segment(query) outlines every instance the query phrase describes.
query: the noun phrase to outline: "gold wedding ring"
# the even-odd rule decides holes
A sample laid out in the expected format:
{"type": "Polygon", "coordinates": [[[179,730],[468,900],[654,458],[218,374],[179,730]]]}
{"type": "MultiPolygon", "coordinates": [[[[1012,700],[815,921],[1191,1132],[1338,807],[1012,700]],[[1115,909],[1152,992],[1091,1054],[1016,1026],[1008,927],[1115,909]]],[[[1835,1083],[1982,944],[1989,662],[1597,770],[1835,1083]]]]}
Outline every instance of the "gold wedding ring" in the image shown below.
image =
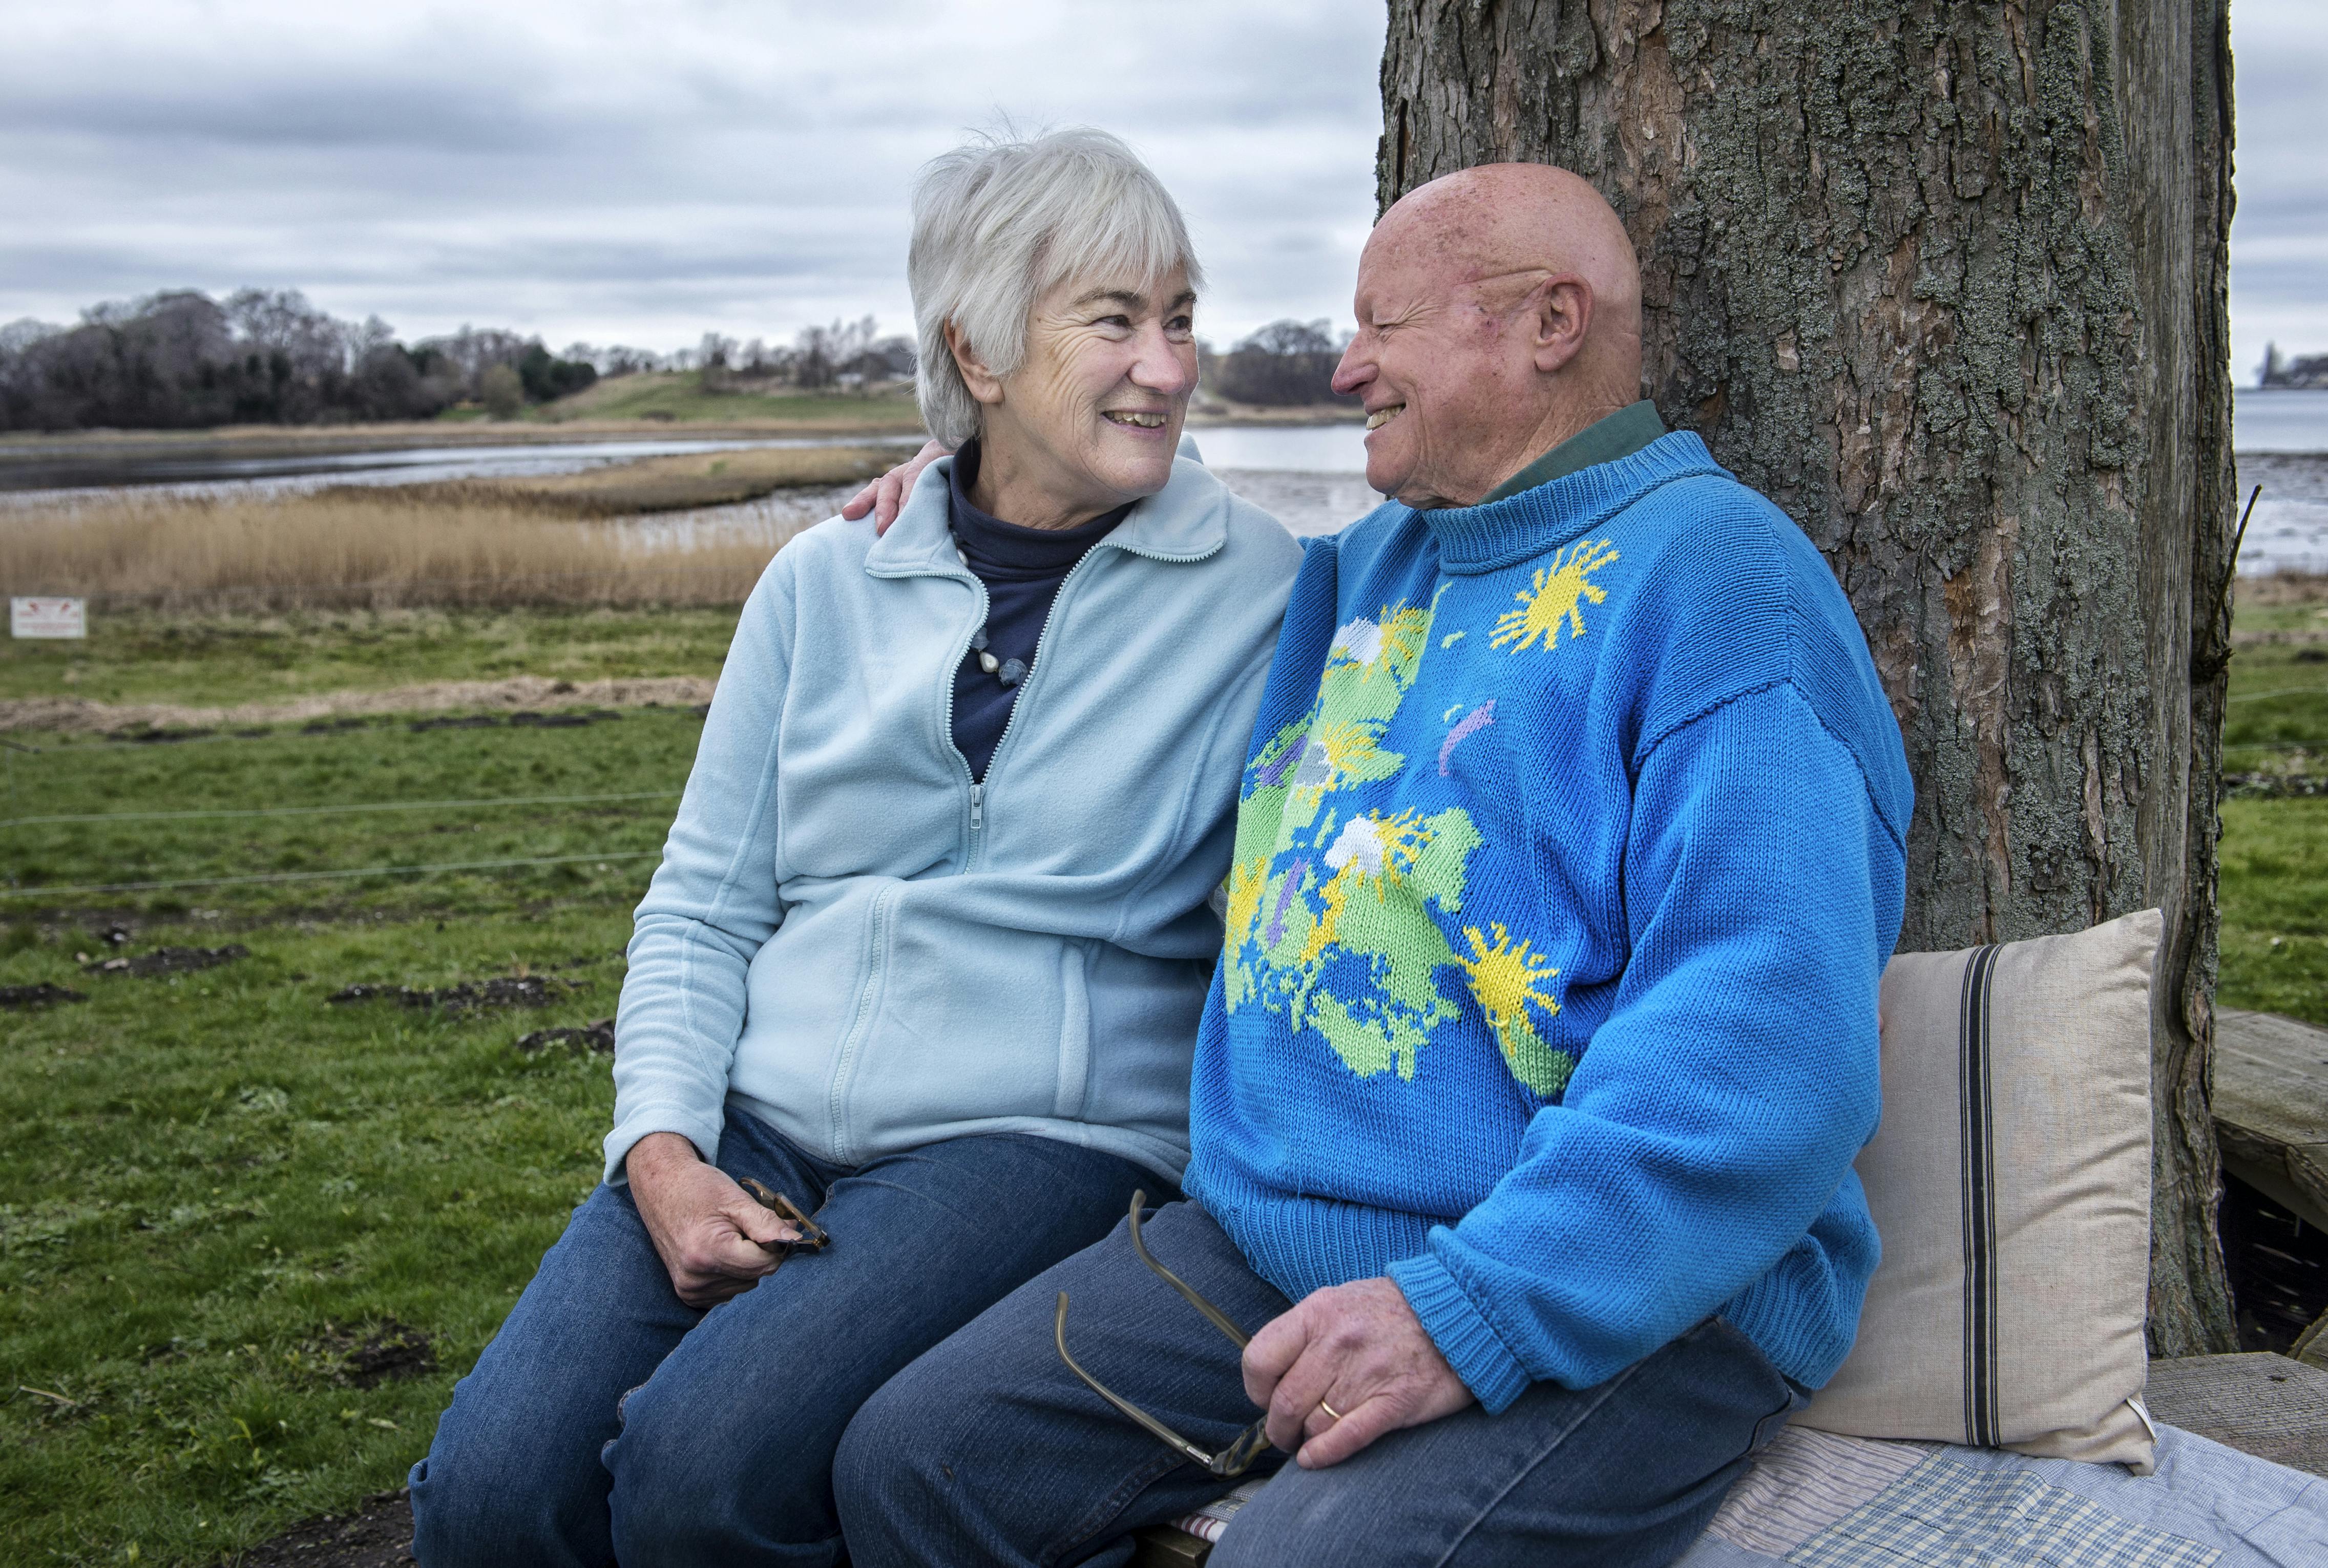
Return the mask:
{"type": "Polygon", "coordinates": [[[1340,1413],[1321,1398],[1318,1404],[1318,1407],[1338,1422],[1344,1418],[1340,1413]]]}

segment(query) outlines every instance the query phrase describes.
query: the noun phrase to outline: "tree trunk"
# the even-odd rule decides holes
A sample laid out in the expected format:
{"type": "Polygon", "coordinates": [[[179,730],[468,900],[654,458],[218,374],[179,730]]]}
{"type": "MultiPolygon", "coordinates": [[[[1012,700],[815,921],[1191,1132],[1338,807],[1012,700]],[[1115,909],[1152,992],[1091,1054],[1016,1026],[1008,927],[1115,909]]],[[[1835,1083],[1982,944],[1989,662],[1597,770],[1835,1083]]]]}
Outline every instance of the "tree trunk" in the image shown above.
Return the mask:
{"type": "Polygon", "coordinates": [[[1478,162],[1553,162],[1590,178],[1622,214],[1644,261],[1646,387],[1671,427],[1697,428],[1722,462],[1789,512],[1823,550],[1859,614],[1903,733],[1917,786],[1903,950],[1946,948],[2063,931],[2154,904],[2166,913],[2155,1021],[2156,1155],[2150,1334],[2155,1355],[2236,1347],[2212,1217],[2220,1178],[2206,1084],[2216,953],[2216,798],[2229,633],[2224,601],[2233,492],[2226,292],[2231,108],[2226,0],[1390,0],[1379,174],[1384,204],[1426,180],[1478,162]]]}

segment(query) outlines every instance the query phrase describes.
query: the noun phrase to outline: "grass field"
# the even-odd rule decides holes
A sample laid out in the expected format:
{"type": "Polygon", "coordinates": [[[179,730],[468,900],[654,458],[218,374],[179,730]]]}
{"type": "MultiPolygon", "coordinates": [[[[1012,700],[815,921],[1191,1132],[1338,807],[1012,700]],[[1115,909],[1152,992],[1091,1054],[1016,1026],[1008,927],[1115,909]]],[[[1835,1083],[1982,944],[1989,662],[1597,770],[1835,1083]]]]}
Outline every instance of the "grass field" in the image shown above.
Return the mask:
{"type": "Polygon", "coordinates": [[[571,681],[675,675],[716,676],[737,616],[729,607],[598,607],[575,610],[444,608],[295,612],[184,617],[145,610],[97,615],[85,642],[0,642],[0,702],[66,694],[108,704],[164,701],[199,707],[277,702],[321,692],[388,690],[427,681],[486,679],[529,674],[571,681]]]}
{"type": "Polygon", "coordinates": [[[2225,737],[2225,770],[2241,778],[2223,804],[2221,971],[2218,999],[2226,1005],[2281,1012],[2328,1028],[2328,583],[2314,581],[2298,591],[2290,580],[2261,591],[2244,590],[2235,623],[2242,644],[2235,657],[2225,737]]]}
{"type": "MultiPolygon", "coordinates": [[[[62,986],[89,1000],[0,1014],[0,1117],[11,1158],[0,1169],[0,1559],[11,1564],[213,1564],[292,1522],[399,1483],[450,1392],[596,1175],[612,1098],[605,1057],[566,1044],[526,1053],[521,1037],[612,1013],[630,921],[700,728],[688,709],[639,709],[553,728],[489,714],[464,728],[410,714],[148,744],[20,732],[0,775],[0,890],[171,882],[202,885],[0,898],[0,987],[62,986]],[[433,990],[523,978],[542,1006],[330,1000],[352,983],[433,990]],[[144,978],[88,967],[178,946],[249,950],[220,966],[144,978]],[[327,879],[312,872],[384,865],[470,869],[327,879]],[[245,812],[286,813],[134,819],[132,812],[245,812]]],[[[534,607],[190,617],[108,615],[87,644],[0,643],[0,699],[55,694],[225,707],[337,690],[517,673],[574,680],[716,674],[734,611],[534,607]]],[[[2328,799],[2292,797],[2328,750],[2328,605],[2243,605],[2229,739],[2241,792],[2224,808],[2223,1001],[2328,1021],[2328,799]]]]}
{"type": "MultiPolygon", "coordinates": [[[[524,1054],[521,1035],[611,1015],[623,972],[619,951],[700,729],[691,711],[638,710],[575,727],[413,728],[409,721],[145,746],[44,737],[38,755],[17,754],[1,880],[57,886],[286,876],[333,868],[542,860],[420,876],[225,883],[0,901],[0,985],[56,984],[88,998],[2,1016],[0,1111],[10,1153],[0,1192],[0,1559],[12,1563],[208,1563],[299,1518],[394,1484],[425,1444],[455,1375],[473,1359],[571,1207],[592,1185],[612,1095],[604,1056],[562,1046],[524,1054]],[[546,981],[546,1005],[471,1008],[329,1000],[352,983],[431,990],[521,975],[546,981]],[[249,954],[216,967],[148,978],[87,971],[114,956],[232,944],[249,954]],[[479,802],[396,811],[343,811],[350,804],[479,802]],[[139,821],[112,813],[277,812],[139,821]],[[117,948],[102,934],[117,922],[133,934],[117,948]],[[108,818],[25,823],[24,815],[108,818]]],[[[213,690],[244,680],[239,649],[226,642],[213,690]]]]}

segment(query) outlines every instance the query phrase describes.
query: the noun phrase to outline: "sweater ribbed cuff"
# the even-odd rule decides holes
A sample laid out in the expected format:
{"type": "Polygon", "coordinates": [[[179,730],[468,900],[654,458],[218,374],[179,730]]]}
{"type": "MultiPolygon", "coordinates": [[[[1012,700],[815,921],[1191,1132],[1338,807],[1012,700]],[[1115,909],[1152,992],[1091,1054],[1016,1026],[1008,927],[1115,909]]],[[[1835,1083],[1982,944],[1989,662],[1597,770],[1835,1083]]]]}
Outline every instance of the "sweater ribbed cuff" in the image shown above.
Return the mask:
{"type": "Polygon", "coordinates": [[[1445,1268],[1433,1257],[1427,1255],[1402,1260],[1388,1271],[1428,1334],[1485,1411],[1493,1415],[1507,1408],[1529,1386],[1531,1379],[1445,1268]]]}

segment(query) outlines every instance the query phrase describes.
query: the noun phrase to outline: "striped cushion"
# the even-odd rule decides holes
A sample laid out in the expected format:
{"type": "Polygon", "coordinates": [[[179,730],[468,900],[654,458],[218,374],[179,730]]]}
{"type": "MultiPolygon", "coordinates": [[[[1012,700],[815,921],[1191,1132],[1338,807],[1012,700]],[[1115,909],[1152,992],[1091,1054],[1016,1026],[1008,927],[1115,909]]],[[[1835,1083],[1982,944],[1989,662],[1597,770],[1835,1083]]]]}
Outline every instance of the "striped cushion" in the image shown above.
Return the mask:
{"type": "Polygon", "coordinates": [[[2035,1455],[2124,1462],[2147,1474],[2155,1441],[2139,1397],[2145,1380],[2151,1178],[2150,981],[2163,920],[2156,910],[2125,916],[2078,934],[1892,960],[1882,985],[1883,1124],[1855,1163],[1884,1245],[1851,1357],[1797,1422],[1851,1435],[2010,1447],[2035,1455]]]}

